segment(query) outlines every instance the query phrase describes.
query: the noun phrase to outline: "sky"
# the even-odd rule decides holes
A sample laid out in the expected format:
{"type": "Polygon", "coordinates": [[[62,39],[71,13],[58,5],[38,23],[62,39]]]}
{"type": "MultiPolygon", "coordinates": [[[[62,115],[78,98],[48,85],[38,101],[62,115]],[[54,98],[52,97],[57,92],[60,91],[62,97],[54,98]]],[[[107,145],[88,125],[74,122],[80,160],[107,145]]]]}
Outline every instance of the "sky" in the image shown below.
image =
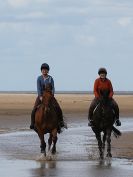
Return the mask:
{"type": "Polygon", "coordinates": [[[105,67],[108,72],[108,77],[112,82],[114,91],[133,91],[133,20],[133,0],[60,0],[1,0],[0,3],[0,91],[36,91],[36,81],[38,76],[41,75],[40,68],[41,64],[47,62],[50,66],[50,75],[54,78],[56,91],[92,91],[93,87],[94,81],[98,76],[97,72],[100,67],[105,67]]]}

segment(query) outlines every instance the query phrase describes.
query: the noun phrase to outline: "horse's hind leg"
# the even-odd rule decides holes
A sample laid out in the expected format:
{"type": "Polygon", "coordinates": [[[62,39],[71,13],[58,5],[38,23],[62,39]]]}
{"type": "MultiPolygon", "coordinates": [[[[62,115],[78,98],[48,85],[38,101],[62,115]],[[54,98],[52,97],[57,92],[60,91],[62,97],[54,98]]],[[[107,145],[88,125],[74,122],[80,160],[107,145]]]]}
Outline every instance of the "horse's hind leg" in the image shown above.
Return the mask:
{"type": "Polygon", "coordinates": [[[55,154],[56,152],[56,143],[58,138],[57,137],[56,135],[54,138],[53,136],[53,141],[52,154],[55,154]]]}
{"type": "Polygon", "coordinates": [[[111,150],[111,131],[109,129],[107,132],[107,157],[112,157],[111,150]]]}
{"type": "Polygon", "coordinates": [[[46,144],[44,138],[44,133],[42,131],[38,131],[38,135],[40,139],[40,143],[41,143],[40,145],[41,151],[42,154],[43,152],[46,157],[46,144]]]}
{"type": "Polygon", "coordinates": [[[58,139],[57,136],[57,130],[55,129],[52,133],[52,139],[53,143],[52,152],[51,150],[52,154],[54,154],[56,153],[56,144],[58,139]]]}
{"type": "Polygon", "coordinates": [[[102,142],[101,137],[101,133],[96,133],[96,137],[98,142],[98,146],[100,155],[100,158],[103,159],[104,158],[103,155],[102,142]]]}
{"type": "Polygon", "coordinates": [[[52,134],[50,134],[48,141],[48,150],[50,150],[52,142],[52,134]]]}

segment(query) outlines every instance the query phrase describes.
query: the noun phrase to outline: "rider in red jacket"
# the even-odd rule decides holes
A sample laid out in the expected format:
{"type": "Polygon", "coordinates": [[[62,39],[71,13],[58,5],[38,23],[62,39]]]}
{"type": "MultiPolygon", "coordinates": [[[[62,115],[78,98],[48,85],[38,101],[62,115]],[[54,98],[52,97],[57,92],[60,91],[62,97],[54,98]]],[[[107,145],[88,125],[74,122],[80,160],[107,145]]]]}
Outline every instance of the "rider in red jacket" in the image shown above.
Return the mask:
{"type": "Polygon", "coordinates": [[[113,96],[113,88],[111,82],[107,77],[106,79],[107,71],[105,68],[100,68],[98,71],[98,73],[100,77],[95,80],[94,87],[94,93],[95,97],[90,106],[89,111],[89,115],[88,120],[89,118],[89,124],[87,125],[92,126],[93,126],[93,121],[92,116],[93,118],[93,112],[96,107],[99,103],[100,99],[100,92],[103,90],[109,90],[109,95],[110,103],[115,112],[115,116],[116,120],[115,122],[118,127],[119,125],[120,127],[121,123],[119,119],[119,109],[118,105],[114,99],[112,98],[113,96]]]}

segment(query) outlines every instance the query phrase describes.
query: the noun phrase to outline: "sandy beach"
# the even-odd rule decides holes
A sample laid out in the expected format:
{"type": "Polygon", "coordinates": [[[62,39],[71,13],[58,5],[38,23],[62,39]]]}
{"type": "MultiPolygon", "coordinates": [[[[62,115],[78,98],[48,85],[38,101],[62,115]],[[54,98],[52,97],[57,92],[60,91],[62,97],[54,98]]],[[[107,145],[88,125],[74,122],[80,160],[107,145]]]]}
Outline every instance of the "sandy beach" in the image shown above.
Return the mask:
{"type": "MultiPolygon", "coordinates": [[[[12,131],[18,131],[24,129],[29,129],[30,119],[30,115],[36,96],[35,94],[0,94],[0,133],[4,133],[12,131]]],[[[74,121],[77,121],[80,125],[80,122],[84,119],[87,125],[87,119],[88,109],[91,102],[93,98],[93,95],[81,94],[56,94],[55,96],[57,99],[63,111],[64,116],[67,122],[70,124],[74,121]]],[[[118,139],[112,138],[112,148],[113,154],[115,157],[124,158],[133,158],[133,132],[129,132],[127,129],[127,132],[123,132],[122,136],[118,139]]],[[[120,112],[120,116],[121,120],[125,117],[133,117],[133,95],[117,95],[113,97],[117,102],[119,104],[120,112]]]]}

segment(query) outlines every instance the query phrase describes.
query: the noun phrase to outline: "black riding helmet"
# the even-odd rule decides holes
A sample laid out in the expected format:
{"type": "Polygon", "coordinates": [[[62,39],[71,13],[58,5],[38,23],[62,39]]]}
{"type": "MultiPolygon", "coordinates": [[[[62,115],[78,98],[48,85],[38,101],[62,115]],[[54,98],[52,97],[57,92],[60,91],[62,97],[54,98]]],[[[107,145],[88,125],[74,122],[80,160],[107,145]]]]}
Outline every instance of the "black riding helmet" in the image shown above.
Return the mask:
{"type": "Polygon", "coordinates": [[[50,68],[49,65],[47,63],[43,63],[41,66],[41,71],[43,69],[47,69],[49,72],[50,68]]]}
{"type": "Polygon", "coordinates": [[[107,70],[104,68],[99,68],[98,72],[99,76],[101,73],[105,73],[107,76],[107,70]]]}

